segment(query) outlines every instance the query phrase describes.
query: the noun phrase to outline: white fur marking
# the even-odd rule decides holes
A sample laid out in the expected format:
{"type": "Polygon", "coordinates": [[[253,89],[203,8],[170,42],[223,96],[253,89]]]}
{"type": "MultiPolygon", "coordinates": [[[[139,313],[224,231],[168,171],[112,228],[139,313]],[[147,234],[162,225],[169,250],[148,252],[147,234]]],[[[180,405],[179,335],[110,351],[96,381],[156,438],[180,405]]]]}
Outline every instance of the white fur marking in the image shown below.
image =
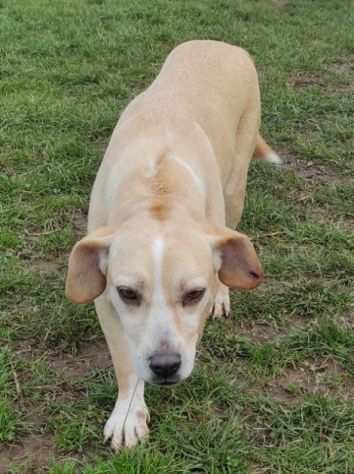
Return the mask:
{"type": "Polygon", "coordinates": [[[197,175],[191,166],[187,163],[179,158],[175,156],[172,156],[172,160],[173,159],[179,164],[187,170],[192,177],[203,196],[205,195],[205,188],[202,181],[197,175]]]}
{"type": "Polygon", "coordinates": [[[147,178],[151,178],[155,176],[157,172],[158,168],[157,166],[157,162],[156,158],[154,159],[150,159],[147,164],[147,169],[146,176],[147,178]]]}
{"type": "Polygon", "coordinates": [[[265,158],[266,161],[275,165],[280,165],[283,163],[281,158],[274,152],[270,152],[265,158]]]}
{"type": "Polygon", "coordinates": [[[119,244],[119,240],[117,237],[112,243],[110,249],[110,257],[114,258],[116,257],[118,253],[119,244]]]}
{"type": "Polygon", "coordinates": [[[152,299],[152,312],[151,316],[152,332],[150,339],[156,342],[163,338],[169,338],[172,345],[176,343],[175,336],[173,315],[168,307],[164,293],[163,282],[163,261],[165,249],[165,241],[159,237],[153,243],[153,255],[154,287],[152,299]]]}
{"type": "Polygon", "coordinates": [[[217,272],[220,270],[222,263],[221,251],[219,250],[215,250],[213,253],[212,258],[213,256],[213,261],[214,267],[217,272]]]}
{"type": "Polygon", "coordinates": [[[153,242],[153,253],[154,275],[154,286],[153,303],[157,305],[166,305],[165,297],[163,293],[162,276],[162,269],[163,259],[165,247],[165,243],[163,239],[159,238],[153,242]]]}

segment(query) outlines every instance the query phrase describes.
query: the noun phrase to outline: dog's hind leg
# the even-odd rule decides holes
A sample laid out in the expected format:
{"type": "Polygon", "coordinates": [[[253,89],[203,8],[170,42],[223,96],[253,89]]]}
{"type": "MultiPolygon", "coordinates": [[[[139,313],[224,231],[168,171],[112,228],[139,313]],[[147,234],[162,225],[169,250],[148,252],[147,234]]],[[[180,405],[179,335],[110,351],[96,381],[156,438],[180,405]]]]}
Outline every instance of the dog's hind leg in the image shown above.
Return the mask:
{"type": "MultiPolygon", "coordinates": [[[[218,184],[214,189],[208,204],[207,216],[209,221],[218,228],[221,229],[226,226],[225,215],[225,205],[221,181],[219,186],[218,184]]],[[[228,317],[230,313],[230,303],[229,288],[219,281],[218,284],[213,307],[211,315],[215,320],[223,317],[228,317]]],[[[212,171],[211,175],[219,173],[216,167],[212,171]]]]}
{"type": "MultiPolygon", "coordinates": [[[[236,152],[232,159],[232,170],[224,190],[225,212],[217,212],[221,210],[215,205],[215,212],[211,213],[210,218],[213,223],[219,226],[226,226],[234,230],[240,220],[244,205],[248,169],[255,147],[256,137],[258,132],[257,123],[257,108],[255,108],[253,115],[241,119],[236,136],[236,152]]],[[[230,301],[229,288],[220,282],[217,292],[212,316],[215,318],[226,317],[230,314],[230,301]]]]}
{"type": "Polygon", "coordinates": [[[136,445],[138,441],[147,435],[149,430],[147,424],[149,420],[148,410],[144,400],[144,381],[138,379],[133,364],[126,338],[123,333],[119,319],[111,304],[106,298],[105,293],[95,300],[96,311],[110,351],[116,375],[118,386],[118,397],[113,411],[105,426],[104,431],[105,440],[111,439],[111,445],[113,449],[117,451],[122,447],[132,447],[136,445]]]}
{"type": "Polygon", "coordinates": [[[253,103],[244,114],[241,118],[238,125],[235,138],[235,151],[232,159],[232,167],[228,179],[224,188],[224,194],[226,214],[226,226],[234,230],[241,219],[244,206],[246,192],[248,169],[255,150],[258,133],[260,106],[259,100],[256,94],[253,98],[253,103]]]}

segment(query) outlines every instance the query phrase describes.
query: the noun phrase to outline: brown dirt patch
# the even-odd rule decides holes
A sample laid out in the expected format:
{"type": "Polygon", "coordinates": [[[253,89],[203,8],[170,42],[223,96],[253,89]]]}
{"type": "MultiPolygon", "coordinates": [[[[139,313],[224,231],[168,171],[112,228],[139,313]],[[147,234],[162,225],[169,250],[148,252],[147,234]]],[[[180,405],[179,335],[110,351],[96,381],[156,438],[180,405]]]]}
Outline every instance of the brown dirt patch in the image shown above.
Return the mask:
{"type": "Polygon", "coordinates": [[[53,273],[63,272],[62,271],[64,267],[64,263],[61,263],[57,261],[46,261],[38,260],[36,261],[32,261],[31,264],[31,271],[38,273],[39,273],[40,277],[49,275],[53,273]]]}
{"type": "Polygon", "coordinates": [[[326,70],[319,73],[308,73],[300,71],[290,77],[289,84],[296,89],[302,89],[315,86],[320,87],[326,94],[333,95],[350,93],[354,91],[353,70],[354,72],[354,55],[349,55],[348,57],[342,58],[336,62],[328,66],[326,70]]]}
{"type": "MultiPolygon", "coordinates": [[[[331,206],[324,204],[322,207],[314,207],[309,211],[312,217],[319,223],[323,225],[329,223],[333,226],[343,229],[344,228],[351,231],[354,227],[354,223],[351,219],[346,217],[338,216],[331,211],[331,206]]],[[[316,275],[319,276],[321,275],[316,275]]]]}
{"type": "MultiPolygon", "coordinates": [[[[55,352],[44,354],[38,350],[34,350],[30,340],[16,344],[16,355],[27,360],[35,360],[39,355],[48,361],[48,365],[57,375],[55,382],[35,388],[44,392],[46,400],[67,402],[79,399],[86,388],[80,383],[80,379],[88,376],[95,370],[109,369],[112,365],[109,352],[104,339],[100,339],[83,343],[78,350],[71,353],[55,352]]],[[[34,405],[32,401],[24,399],[19,392],[18,401],[25,409],[27,414],[25,419],[26,425],[36,432],[13,443],[0,447],[0,474],[7,474],[12,463],[21,464],[21,471],[25,474],[31,473],[36,474],[56,456],[54,435],[40,432],[45,431],[48,420],[40,405],[34,405]]],[[[24,386],[31,377],[29,370],[18,372],[19,387],[24,386]]]]}
{"type": "Polygon", "coordinates": [[[351,83],[338,85],[336,88],[335,93],[340,93],[338,94],[345,93],[350,93],[354,92],[354,82],[351,83]]]}
{"type": "Polygon", "coordinates": [[[37,474],[41,466],[48,465],[49,461],[54,457],[55,452],[54,437],[51,435],[46,434],[46,435],[33,434],[23,439],[21,442],[9,444],[0,448],[0,474],[7,474],[12,463],[23,463],[24,465],[21,471],[24,474],[28,474],[30,473],[37,474]]]}
{"type": "Polygon", "coordinates": [[[37,240],[42,236],[49,235],[56,232],[61,229],[61,227],[69,222],[78,238],[82,238],[87,232],[87,217],[84,211],[80,209],[77,209],[72,212],[71,216],[60,216],[55,224],[55,228],[53,223],[49,229],[41,230],[35,229],[36,231],[26,229],[26,246],[16,254],[24,261],[30,261],[30,265],[29,270],[38,273],[44,277],[53,273],[62,273],[67,266],[68,255],[63,254],[59,255],[54,261],[43,260],[41,252],[36,247],[37,240]]]}
{"type": "Polygon", "coordinates": [[[251,466],[250,469],[250,474],[270,474],[270,469],[266,467],[255,466],[251,466]]]}
{"type": "Polygon", "coordinates": [[[263,342],[268,340],[273,339],[279,335],[279,329],[275,326],[268,325],[264,324],[260,324],[252,321],[241,321],[239,326],[237,328],[237,334],[241,336],[247,337],[249,339],[254,342],[263,342]]]}
{"type": "Polygon", "coordinates": [[[276,7],[281,8],[286,7],[288,4],[288,0],[272,0],[272,4],[276,7]]]}
{"type": "Polygon", "coordinates": [[[299,393],[317,394],[331,396],[340,398],[344,400],[354,400],[353,382],[345,371],[336,360],[330,360],[312,361],[305,361],[301,367],[294,369],[290,369],[282,376],[275,379],[267,385],[267,389],[273,398],[276,400],[289,403],[294,402],[298,399],[299,393]]]}
{"type": "Polygon", "coordinates": [[[354,331],[354,309],[352,310],[351,310],[347,313],[346,314],[339,318],[339,322],[342,327],[342,328],[346,329],[350,331],[354,331]]]}
{"type": "Polygon", "coordinates": [[[283,157],[284,167],[286,171],[302,178],[305,182],[301,189],[290,191],[289,195],[298,203],[306,205],[306,214],[309,214],[317,221],[324,224],[329,222],[344,227],[352,228],[353,222],[346,216],[341,216],[337,213],[333,211],[331,205],[327,203],[320,205],[316,204],[314,193],[320,189],[325,189],[334,190],[352,184],[352,177],[349,175],[339,175],[332,167],[324,165],[314,161],[309,161],[300,159],[287,149],[283,147],[279,155],[283,157]]]}
{"type": "Polygon", "coordinates": [[[345,74],[350,75],[354,69],[354,54],[350,54],[347,58],[342,58],[338,61],[329,66],[329,70],[339,75],[341,75],[345,74]]]}
{"type": "Polygon", "coordinates": [[[303,178],[312,184],[313,182],[320,183],[344,183],[353,181],[351,177],[338,175],[331,167],[320,164],[311,160],[303,160],[296,157],[288,148],[283,148],[278,151],[280,155],[283,159],[284,165],[288,170],[292,170],[295,174],[303,178]]]}
{"type": "Polygon", "coordinates": [[[75,231],[79,236],[84,236],[87,232],[87,217],[86,213],[82,210],[78,209],[73,212],[73,213],[71,217],[71,222],[75,231]]]}
{"type": "Polygon", "coordinates": [[[324,78],[314,74],[311,75],[309,74],[298,73],[298,74],[292,77],[289,81],[292,86],[296,88],[303,88],[315,86],[318,86],[322,88],[325,88],[327,84],[324,78]]]}
{"type": "Polygon", "coordinates": [[[58,372],[58,373],[64,380],[68,380],[86,377],[94,370],[101,370],[111,368],[112,364],[108,348],[104,340],[98,340],[83,344],[78,353],[50,353],[48,357],[48,363],[50,368],[58,372]]]}
{"type": "Polygon", "coordinates": [[[261,343],[289,335],[291,332],[304,329],[310,322],[304,318],[298,318],[294,317],[287,321],[285,325],[278,326],[277,324],[262,323],[253,321],[240,321],[236,329],[238,335],[246,337],[252,341],[261,343]]]}
{"type": "MultiPolygon", "coordinates": [[[[83,343],[78,351],[74,351],[70,353],[66,352],[53,351],[45,353],[39,349],[34,349],[35,345],[28,342],[18,343],[14,345],[14,349],[18,357],[30,362],[41,358],[43,362],[47,361],[48,366],[52,373],[55,374],[55,378],[44,385],[37,385],[35,389],[46,394],[51,400],[72,401],[81,397],[84,390],[84,385],[81,380],[91,375],[97,370],[103,370],[111,368],[112,364],[110,354],[104,339],[100,339],[83,343]]],[[[27,422],[38,428],[45,425],[45,421],[41,419],[41,415],[36,416],[36,407],[26,400],[22,399],[21,393],[19,393],[19,403],[25,404],[28,413],[27,422]]],[[[27,369],[17,371],[16,375],[20,389],[28,384],[31,380],[31,372],[27,369]]]]}

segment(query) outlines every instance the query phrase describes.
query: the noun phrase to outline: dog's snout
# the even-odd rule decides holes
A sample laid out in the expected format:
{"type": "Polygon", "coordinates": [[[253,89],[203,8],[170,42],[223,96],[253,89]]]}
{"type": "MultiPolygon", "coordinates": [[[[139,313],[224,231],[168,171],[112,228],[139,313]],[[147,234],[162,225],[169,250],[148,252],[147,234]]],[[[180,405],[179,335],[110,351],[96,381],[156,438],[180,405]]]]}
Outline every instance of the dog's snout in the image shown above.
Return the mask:
{"type": "Polygon", "coordinates": [[[157,352],[151,356],[150,361],[150,368],[155,375],[162,378],[167,378],[172,376],[176,374],[181,365],[181,356],[177,353],[173,353],[157,352]]]}

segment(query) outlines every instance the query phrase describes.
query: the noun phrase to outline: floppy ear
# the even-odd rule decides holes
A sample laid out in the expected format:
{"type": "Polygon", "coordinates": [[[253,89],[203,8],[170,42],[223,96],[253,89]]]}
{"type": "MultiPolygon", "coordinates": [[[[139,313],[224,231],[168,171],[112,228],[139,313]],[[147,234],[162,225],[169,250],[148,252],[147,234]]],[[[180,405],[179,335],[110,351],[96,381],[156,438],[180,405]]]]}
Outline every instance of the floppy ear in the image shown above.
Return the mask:
{"type": "Polygon", "coordinates": [[[84,303],[91,302],[105,290],[106,284],[106,277],[102,270],[102,261],[107,255],[109,247],[113,239],[114,232],[112,228],[104,227],[85,237],[74,246],[69,258],[69,266],[66,281],[66,296],[75,303],[84,303]]]}
{"type": "Polygon", "coordinates": [[[238,232],[226,229],[222,233],[212,238],[213,246],[219,278],[222,283],[231,288],[239,288],[252,289],[259,285],[263,279],[263,273],[262,268],[253,245],[247,236],[238,232]]]}

